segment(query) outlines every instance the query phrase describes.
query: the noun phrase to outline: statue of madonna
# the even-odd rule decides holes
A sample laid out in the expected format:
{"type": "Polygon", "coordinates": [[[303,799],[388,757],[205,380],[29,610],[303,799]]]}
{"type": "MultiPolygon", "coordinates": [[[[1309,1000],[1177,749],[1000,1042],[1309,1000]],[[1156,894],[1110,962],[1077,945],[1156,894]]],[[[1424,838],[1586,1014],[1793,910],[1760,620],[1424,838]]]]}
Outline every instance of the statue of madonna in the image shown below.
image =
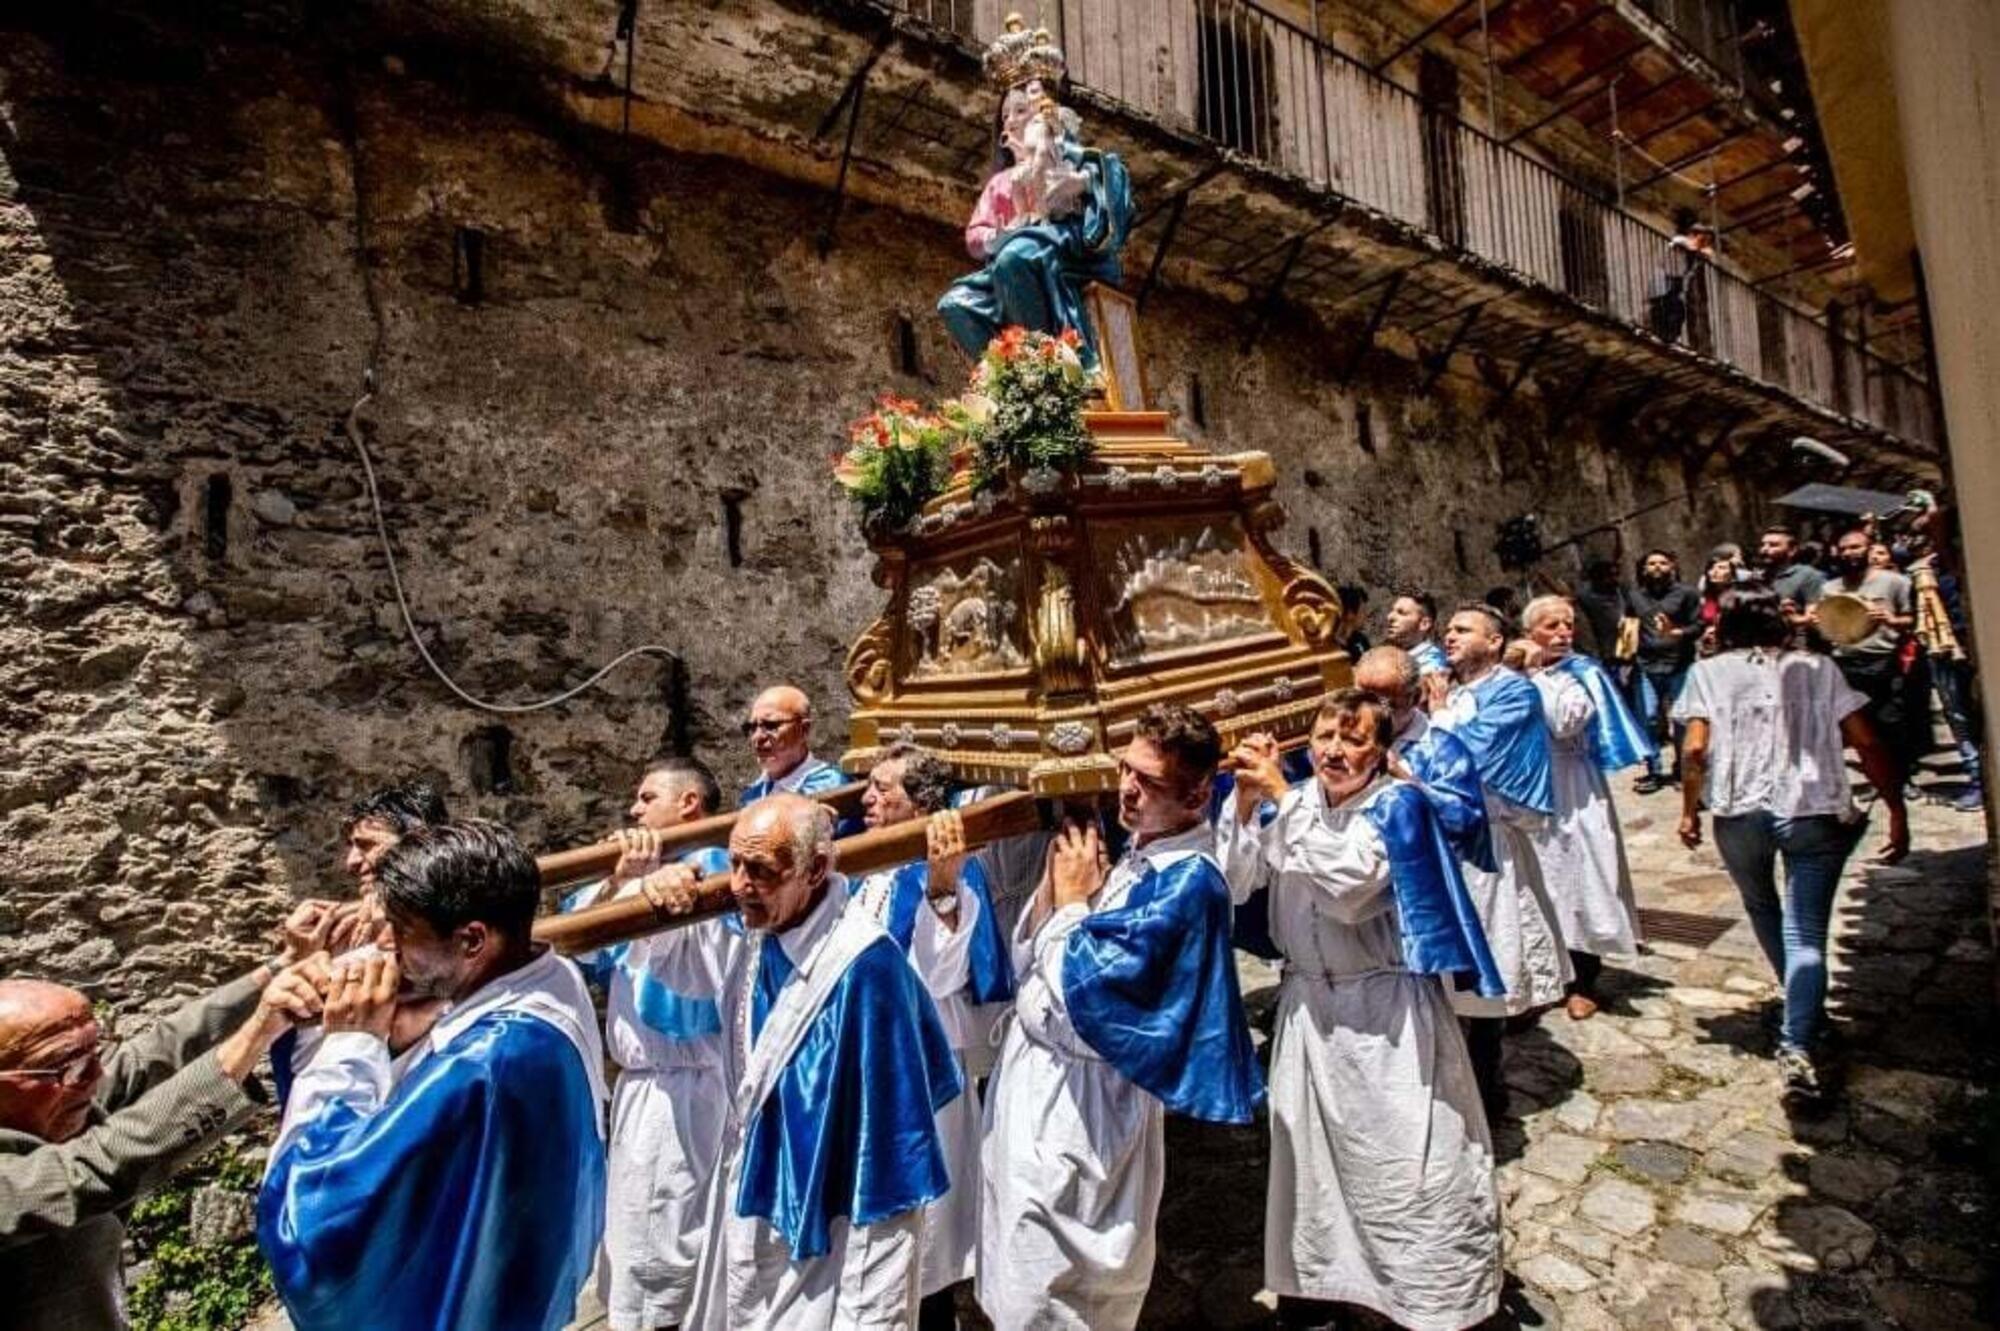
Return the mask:
{"type": "Polygon", "coordinates": [[[1053,334],[1072,327],[1083,339],[1082,359],[1089,370],[1098,367],[1097,339],[1082,298],[1083,286],[1093,281],[1116,284],[1133,205],[1128,176],[1119,155],[1083,147],[1076,114],[1058,105],[1053,95],[1064,73],[1063,56],[1045,31],[1026,33],[1019,15],[1009,15],[1006,33],[986,52],[988,77],[1005,91],[996,122],[995,168],[985,186],[965,232],[968,251],[984,266],[952,284],[937,305],[951,335],[970,357],[978,358],[1001,329],[1014,325],[1053,334]]]}

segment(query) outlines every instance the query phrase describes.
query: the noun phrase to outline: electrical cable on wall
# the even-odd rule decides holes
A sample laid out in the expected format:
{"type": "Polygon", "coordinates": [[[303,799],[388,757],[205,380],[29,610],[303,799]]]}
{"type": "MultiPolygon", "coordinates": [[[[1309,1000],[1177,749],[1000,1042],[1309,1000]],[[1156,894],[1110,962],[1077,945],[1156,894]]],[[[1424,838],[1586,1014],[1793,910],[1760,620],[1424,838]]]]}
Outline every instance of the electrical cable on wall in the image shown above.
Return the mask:
{"type": "Polygon", "coordinates": [[[478,698],[459,685],[433,656],[414,623],[389,534],[371,456],[356,424],[359,411],[373,398],[372,388],[354,403],[346,416],[346,432],[361,462],[375,526],[405,631],[427,667],[447,689],[469,706],[501,715],[530,713],[559,705],[591,689],[625,662],[638,657],[652,655],[676,662],[683,660],[678,653],[662,645],[648,644],[626,650],[574,687],[559,694],[530,703],[500,703],[478,698]]]}
{"type": "Polygon", "coordinates": [[[361,464],[375,528],[382,549],[404,629],[425,665],[450,692],[467,705],[486,712],[508,715],[527,714],[560,705],[591,689],[627,661],[647,655],[686,665],[681,654],[663,645],[649,644],[625,650],[579,684],[558,694],[529,703],[501,703],[477,697],[458,684],[430,652],[414,621],[392,544],[371,455],[358,425],[359,412],[376,396],[377,370],[386,345],[386,322],[373,281],[367,241],[366,193],[362,173],[358,117],[351,86],[346,86],[342,122],[352,170],[355,205],[353,221],[356,264],[374,334],[363,374],[363,392],[345,414],[345,431],[361,464]]]}

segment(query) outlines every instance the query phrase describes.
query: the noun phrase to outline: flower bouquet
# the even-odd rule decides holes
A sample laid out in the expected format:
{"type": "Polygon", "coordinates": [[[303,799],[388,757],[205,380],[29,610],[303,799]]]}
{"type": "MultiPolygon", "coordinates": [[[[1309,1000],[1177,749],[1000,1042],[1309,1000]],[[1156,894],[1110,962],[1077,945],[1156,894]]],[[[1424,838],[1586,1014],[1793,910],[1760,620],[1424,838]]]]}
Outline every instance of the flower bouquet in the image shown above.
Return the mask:
{"type": "Polygon", "coordinates": [[[1003,484],[1009,472],[1018,473],[1029,490],[1053,488],[1059,474],[1074,471],[1090,458],[1095,443],[1084,422],[1084,405],[1093,385],[1080,357],[1081,339],[1073,328],[1054,335],[1014,326],[1004,330],[990,344],[973,371],[969,392],[956,404],[964,427],[959,446],[970,462],[975,490],[990,490],[1003,484]]]}
{"type": "Polygon", "coordinates": [[[900,529],[916,516],[928,500],[943,490],[951,471],[954,452],[960,448],[964,425],[955,422],[956,413],[927,412],[916,401],[883,395],[874,410],[849,426],[849,446],[833,460],[835,479],[860,506],[864,530],[877,534],[900,529]]]}

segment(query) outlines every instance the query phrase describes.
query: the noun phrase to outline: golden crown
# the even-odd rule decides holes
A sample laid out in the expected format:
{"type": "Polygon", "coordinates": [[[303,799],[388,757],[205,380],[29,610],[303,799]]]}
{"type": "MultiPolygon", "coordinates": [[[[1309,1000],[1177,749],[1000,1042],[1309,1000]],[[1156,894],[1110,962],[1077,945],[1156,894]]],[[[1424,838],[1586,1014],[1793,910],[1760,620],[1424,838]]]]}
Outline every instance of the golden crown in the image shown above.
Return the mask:
{"type": "Polygon", "coordinates": [[[1037,79],[1051,85],[1061,80],[1066,72],[1066,62],[1062,51],[1045,27],[1029,31],[1021,15],[1014,12],[1006,17],[1004,33],[988,47],[983,57],[983,68],[990,83],[1002,89],[1012,89],[1037,79]]]}

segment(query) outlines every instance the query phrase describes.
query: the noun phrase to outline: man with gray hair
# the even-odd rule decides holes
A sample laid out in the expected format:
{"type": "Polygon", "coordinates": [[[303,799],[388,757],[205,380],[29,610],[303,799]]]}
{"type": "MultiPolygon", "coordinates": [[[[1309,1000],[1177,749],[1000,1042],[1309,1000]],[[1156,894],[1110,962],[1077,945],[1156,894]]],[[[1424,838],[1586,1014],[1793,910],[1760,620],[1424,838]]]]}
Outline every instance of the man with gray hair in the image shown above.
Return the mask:
{"type": "MultiPolygon", "coordinates": [[[[730,841],[731,886],[742,926],[719,969],[710,949],[674,945],[686,929],[660,939],[654,966],[681,993],[707,992],[719,1006],[733,1086],[719,1167],[711,1184],[694,1305],[684,1326],[743,1330],[911,1325],[917,1312],[922,1209],[950,1187],[935,1115],[962,1091],[958,1067],[934,1006],[894,938],[867,912],[846,909],[850,893],[835,865],[832,813],[809,798],[783,792],[761,799],[739,818],[730,841]]],[[[685,913],[695,904],[695,870],[678,864],[647,875],[641,889],[663,914],[685,913]]]]}
{"type": "Polygon", "coordinates": [[[863,803],[866,826],[871,829],[928,818],[926,856],[850,884],[856,896],[850,909],[876,918],[906,952],[935,1002],[968,1089],[940,1113],[939,1125],[951,1181],[950,1191],[924,1211],[918,1331],[955,1325],[953,1286],[973,1279],[977,1244],[980,1165],[980,1107],[973,1079],[990,1069],[993,1027],[1016,990],[1006,934],[995,915],[984,866],[966,851],[963,820],[952,809],[952,770],[936,753],[905,741],[889,745],[872,769],[863,803]]]}

